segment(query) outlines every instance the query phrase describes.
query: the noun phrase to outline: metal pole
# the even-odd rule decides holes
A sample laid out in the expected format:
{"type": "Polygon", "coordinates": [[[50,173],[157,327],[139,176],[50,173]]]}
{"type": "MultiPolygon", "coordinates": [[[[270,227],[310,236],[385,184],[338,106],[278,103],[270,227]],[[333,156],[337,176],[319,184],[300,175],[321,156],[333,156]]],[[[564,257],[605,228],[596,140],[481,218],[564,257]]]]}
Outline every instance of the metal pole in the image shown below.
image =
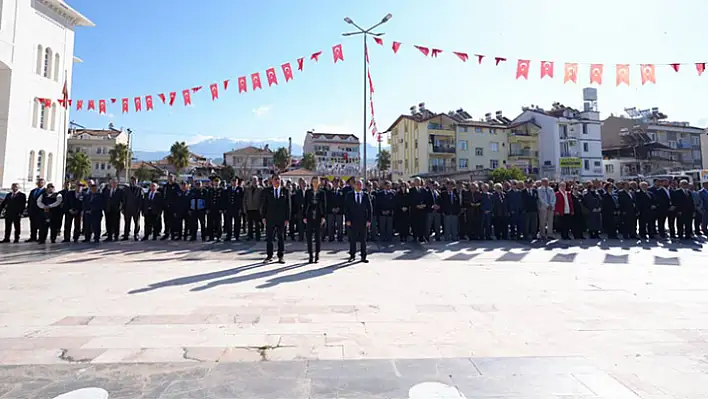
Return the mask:
{"type": "Polygon", "coordinates": [[[367,178],[367,138],[368,134],[367,129],[367,87],[367,67],[368,69],[367,56],[368,52],[367,47],[367,34],[365,33],[363,34],[364,40],[364,97],[363,122],[363,169],[363,178],[365,182],[367,178]]]}
{"type": "Polygon", "coordinates": [[[128,143],[126,164],[126,174],[125,172],[126,183],[130,182],[129,181],[129,177],[130,169],[132,165],[132,138],[131,140],[132,135],[132,131],[128,128],[128,143]]]}

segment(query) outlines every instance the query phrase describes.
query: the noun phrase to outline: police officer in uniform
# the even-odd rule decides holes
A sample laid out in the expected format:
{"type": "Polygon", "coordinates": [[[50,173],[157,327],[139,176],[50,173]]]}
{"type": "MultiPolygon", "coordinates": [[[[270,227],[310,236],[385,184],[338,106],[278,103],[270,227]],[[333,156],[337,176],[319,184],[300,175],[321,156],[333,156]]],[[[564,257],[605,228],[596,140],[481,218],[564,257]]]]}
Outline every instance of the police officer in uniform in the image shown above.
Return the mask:
{"type": "Polygon", "coordinates": [[[176,192],[175,200],[172,207],[170,208],[170,212],[172,212],[171,219],[174,225],[170,227],[171,240],[181,240],[187,214],[189,208],[190,192],[189,184],[183,181],[181,184],[180,190],[176,192]]]}
{"type": "Polygon", "coordinates": [[[325,223],[326,196],[324,191],[320,189],[320,179],[315,175],[311,180],[311,187],[306,190],[304,198],[303,221],[306,231],[305,230],[309,257],[309,263],[317,263],[319,260],[319,255],[321,244],[321,237],[322,227],[325,223]],[[314,241],[314,254],[313,251],[313,239],[314,241]]]}
{"type": "Polygon", "coordinates": [[[234,237],[235,241],[239,241],[239,237],[241,228],[241,210],[243,206],[244,195],[244,191],[239,178],[234,178],[232,181],[231,186],[226,189],[224,194],[225,202],[224,208],[226,236],[226,241],[230,241],[234,237]]]}
{"type": "Polygon", "coordinates": [[[224,212],[224,190],[220,184],[221,182],[219,177],[214,177],[212,180],[212,185],[209,189],[209,198],[207,218],[207,226],[209,241],[221,241],[222,229],[222,215],[224,212]]]}
{"type": "MultiPolygon", "coordinates": [[[[157,240],[159,234],[161,229],[160,215],[163,211],[164,197],[163,193],[158,192],[156,183],[152,183],[149,190],[144,199],[142,212],[145,220],[145,235],[143,236],[142,241],[147,241],[152,234],[153,240],[157,240]]],[[[165,219],[163,216],[163,220],[171,221],[171,214],[165,219]]],[[[175,191],[172,205],[175,205],[176,193],[175,191]]],[[[170,206],[169,212],[173,211],[174,206],[170,206]]],[[[166,231],[170,231],[168,227],[165,227],[166,231]]],[[[168,212],[166,208],[164,212],[168,212]]]]}
{"type": "Polygon", "coordinates": [[[175,180],[174,175],[168,175],[168,182],[164,186],[162,192],[162,200],[163,216],[164,234],[161,239],[166,240],[170,235],[170,228],[173,224],[171,220],[173,213],[170,209],[174,203],[176,197],[176,193],[180,190],[180,186],[175,180]]]}
{"type": "Polygon", "coordinates": [[[208,194],[207,190],[202,187],[201,181],[196,181],[195,184],[191,191],[189,201],[189,215],[190,225],[189,229],[191,234],[190,241],[195,241],[197,233],[197,222],[199,222],[199,226],[200,228],[202,241],[206,241],[206,214],[208,194]]]}

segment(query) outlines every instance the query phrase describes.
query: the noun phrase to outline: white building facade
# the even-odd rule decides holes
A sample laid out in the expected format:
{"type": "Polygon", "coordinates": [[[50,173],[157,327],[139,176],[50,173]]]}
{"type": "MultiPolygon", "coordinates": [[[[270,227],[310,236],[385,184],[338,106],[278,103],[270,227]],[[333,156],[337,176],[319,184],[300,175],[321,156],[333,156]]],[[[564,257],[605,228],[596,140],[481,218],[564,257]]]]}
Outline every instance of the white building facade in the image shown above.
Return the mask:
{"type": "Polygon", "coordinates": [[[38,178],[61,185],[64,179],[65,155],[67,136],[68,111],[56,102],[61,96],[65,80],[70,94],[74,53],[74,30],[76,26],[93,26],[92,22],[61,0],[0,0],[0,187],[7,187],[16,182],[25,190],[30,189],[38,178]],[[37,98],[51,99],[51,106],[45,107],[37,98]]]}
{"type": "Polygon", "coordinates": [[[512,122],[516,123],[534,119],[536,124],[541,127],[538,140],[539,150],[539,175],[543,178],[587,181],[604,177],[604,170],[602,152],[601,123],[597,106],[597,90],[593,88],[583,88],[583,106],[582,111],[556,103],[551,110],[544,110],[538,107],[525,107],[522,113],[512,122]]]}
{"type": "Polygon", "coordinates": [[[354,176],[360,174],[360,143],[358,137],[352,134],[338,134],[307,132],[304,142],[303,149],[304,154],[310,153],[314,154],[317,172],[325,175],[342,176],[354,176]]]}

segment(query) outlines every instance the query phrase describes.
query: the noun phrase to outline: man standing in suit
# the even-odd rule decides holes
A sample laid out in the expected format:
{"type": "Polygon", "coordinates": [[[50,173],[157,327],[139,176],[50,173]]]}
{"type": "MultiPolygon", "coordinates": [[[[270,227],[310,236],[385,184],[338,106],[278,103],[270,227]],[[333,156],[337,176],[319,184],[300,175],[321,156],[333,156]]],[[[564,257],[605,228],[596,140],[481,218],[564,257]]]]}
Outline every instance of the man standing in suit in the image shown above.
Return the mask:
{"type": "Polygon", "coordinates": [[[71,241],[72,237],[71,231],[73,224],[74,231],[73,236],[73,240],[76,244],[81,233],[81,212],[83,207],[82,203],[82,199],[84,195],[81,183],[78,180],[73,191],[67,191],[63,197],[64,219],[64,237],[62,242],[67,243],[71,241]]]}
{"type": "Polygon", "coordinates": [[[117,184],[117,180],[112,179],[109,186],[104,189],[103,194],[106,199],[105,202],[105,214],[107,237],[105,240],[109,242],[114,240],[118,241],[119,231],[119,224],[122,201],[122,197],[123,195],[117,184]]]}
{"type": "Polygon", "coordinates": [[[278,246],[277,251],[278,263],[284,263],[284,242],[285,230],[288,226],[290,218],[290,197],[287,189],[281,186],[281,180],[279,176],[275,175],[271,179],[271,187],[264,189],[262,197],[261,214],[266,233],[266,250],[267,252],[265,262],[272,262],[273,252],[273,245],[274,235],[277,235],[278,246]]]}
{"type": "Polygon", "coordinates": [[[101,236],[101,230],[102,214],[105,204],[105,200],[103,194],[97,191],[98,189],[96,183],[90,179],[89,184],[89,191],[82,197],[83,219],[84,242],[90,242],[92,237],[95,243],[98,243],[101,236]]]}
{"type": "Polygon", "coordinates": [[[11,187],[11,193],[7,194],[6,196],[0,204],[0,215],[5,209],[5,234],[4,239],[0,242],[5,243],[10,242],[11,227],[14,227],[14,243],[18,243],[21,231],[21,218],[26,205],[26,197],[24,193],[19,192],[19,186],[17,183],[13,183],[11,187]]]}
{"type": "MultiPolygon", "coordinates": [[[[145,221],[145,234],[142,239],[144,241],[148,240],[150,235],[153,235],[153,240],[157,240],[157,238],[160,233],[161,228],[160,223],[160,217],[163,207],[163,197],[157,190],[157,183],[151,183],[149,191],[143,203],[143,210],[142,210],[145,221]]],[[[171,220],[171,214],[167,220],[171,220]]]]}
{"type": "Polygon", "coordinates": [[[689,184],[687,180],[681,180],[679,184],[679,188],[675,190],[675,199],[674,204],[676,207],[676,218],[678,237],[680,239],[693,239],[692,225],[695,211],[695,205],[690,191],[689,190],[689,184]]]}
{"type": "Polygon", "coordinates": [[[142,208],[142,203],[144,194],[142,188],[137,185],[137,178],[133,176],[130,180],[130,185],[123,190],[123,204],[124,226],[124,230],[122,240],[128,240],[132,222],[134,226],[133,231],[133,237],[136,242],[140,231],[140,212],[142,208]]]}
{"type": "Polygon", "coordinates": [[[345,201],[346,217],[346,224],[349,230],[350,254],[349,262],[355,261],[356,249],[357,242],[360,246],[361,262],[368,263],[366,245],[367,229],[371,226],[372,214],[372,205],[370,199],[369,194],[363,191],[363,184],[362,180],[356,180],[354,191],[348,194],[345,201]]]}
{"type": "Polygon", "coordinates": [[[459,239],[458,232],[458,216],[460,212],[460,205],[458,195],[454,187],[455,182],[451,180],[446,182],[446,191],[442,192],[440,198],[441,211],[443,215],[443,231],[446,241],[456,241],[459,239]]]}
{"type": "Polygon", "coordinates": [[[657,180],[654,181],[655,185],[651,188],[649,190],[653,195],[656,207],[655,211],[655,215],[659,234],[662,238],[666,238],[666,225],[667,219],[670,213],[673,212],[673,206],[671,198],[671,194],[667,187],[668,183],[665,179],[657,180]]]}
{"type": "Polygon", "coordinates": [[[44,186],[45,184],[45,180],[41,178],[38,179],[36,188],[32,190],[29,195],[27,208],[30,221],[30,238],[25,242],[33,242],[37,240],[37,235],[40,227],[43,222],[43,213],[37,204],[37,200],[45,190],[44,186]]]}

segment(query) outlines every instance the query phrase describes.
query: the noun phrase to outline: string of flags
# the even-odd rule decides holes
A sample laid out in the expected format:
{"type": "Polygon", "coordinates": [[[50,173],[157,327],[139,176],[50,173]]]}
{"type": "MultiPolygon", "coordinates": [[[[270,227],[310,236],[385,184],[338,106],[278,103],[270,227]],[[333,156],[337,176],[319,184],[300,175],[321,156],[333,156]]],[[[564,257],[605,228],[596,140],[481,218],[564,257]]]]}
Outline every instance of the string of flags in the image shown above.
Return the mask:
{"type": "Polygon", "coordinates": [[[381,143],[382,138],[377,126],[375,119],[375,114],[373,97],[374,93],[374,87],[371,75],[371,65],[368,50],[368,48],[365,48],[365,61],[367,65],[367,78],[369,86],[369,92],[370,118],[370,122],[368,127],[371,131],[372,136],[377,136],[377,140],[381,143]]]}
{"type": "MultiPolygon", "coordinates": [[[[611,64],[594,63],[588,64],[573,62],[566,62],[561,64],[563,68],[563,83],[578,83],[579,65],[589,65],[588,77],[591,84],[601,85],[606,67],[611,68],[611,64]]],[[[672,68],[675,72],[679,72],[682,66],[694,66],[699,77],[705,72],[707,62],[689,63],[651,64],[633,65],[639,68],[642,86],[648,83],[656,84],[656,74],[657,66],[666,66],[672,68]]],[[[632,64],[614,64],[616,86],[623,84],[630,85],[630,79],[632,64]]],[[[532,61],[527,59],[516,59],[516,79],[529,79],[529,74],[532,69],[532,61]]],[[[548,78],[553,79],[555,75],[556,61],[539,61],[540,79],[548,78]]],[[[441,49],[427,47],[419,45],[413,45],[424,57],[436,58],[445,52],[441,49]]],[[[508,58],[499,56],[489,57],[483,54],[472,54],[476,59],[478,64],[482,64],[485,59],[493,60],[495,66],[507,62],[508,58]]],[[[471,59],[468,52],[449,51],[464,63],[471,59]]],[[[402,46],[402,42],[392,41],[391,48],[394,54],[398,53],[402,46]]],[[[381,46],[385,46],[383,38],[374,37],[375,42],[381,46]]]]}
{"type": "MultiPolygon", "coordinates": [[[[129,113],[132,104],[134,112],[149,111],[154,110],[155,104],[160,102],[165,105],[173,106],[177,102],[178,92],[185,107],[192,104],[193,95],[201,91],[205,87],[200,85],[184,89],[179,92],[175,91],[158,93],[155,98],[151,95],[118,98],[94,99],[69,99],[65,84],[64,90],[61,97],[55,101],[64,108],[75,107],[75,111],[96,111],[100,114],[106,114],[108,106],[117,103],[120,99],[121,113],[129,113]]],[[[237,78],[237,85],[239,94],[249,92],[249,80],[252,91],[263,89],[263,85],[260,72],[254,72],[237,78]]],[[[224,92],[230,88],[231,79],[226,79],[220,82],[210,83],[208,86],[212,101],[219,99],[221,86],[224,92]]],[[[269,67],[264,74],[268,87],[277,86],[279,82],[276,67],[269,67]]],[[[294,79],[293,67],[289,61],[280,66],[285,83],[294,79]]],[[[333,64],[344,60],[342,44],[332,46],[333,64]]],[[[55,100],[48,98],[35,98],[42,106],[50,108],[55,100]]],[[[296,59],[297,71],[304,72],[306,57],[301,57],[296,59]]],[[[316,51],[309,56],[309,61],[317,63],[324,51],[316,51]]]]}

